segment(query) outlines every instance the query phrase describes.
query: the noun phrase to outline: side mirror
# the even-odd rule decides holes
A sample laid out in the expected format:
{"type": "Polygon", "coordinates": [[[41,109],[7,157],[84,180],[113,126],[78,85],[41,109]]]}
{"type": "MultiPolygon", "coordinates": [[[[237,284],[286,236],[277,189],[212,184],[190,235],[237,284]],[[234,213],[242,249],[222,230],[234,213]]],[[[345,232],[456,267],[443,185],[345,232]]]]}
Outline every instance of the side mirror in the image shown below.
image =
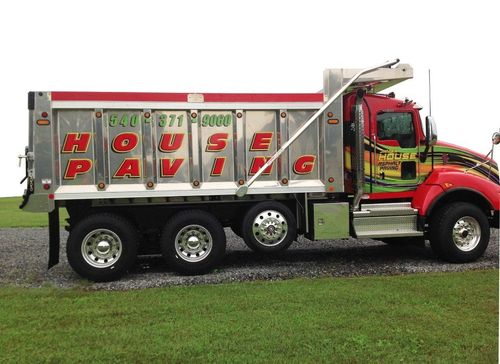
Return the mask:
{"type": "Polygon", "coordinates": [[[500,132],[495,132],[492,136],[492,144],[496,145],[500,144],[500,132]]]}
{"type": "Polygon", "coordinates": [[[427,115],[425,124],[426,128],[426,137],[425,139],[426,147],[429,147],[435,145],[437,141],[437,127],[435,122],[432,116],[428,116],[427,115]]]}
{"type": "Polygon", "coordinates": [[[426,161],[430,147],[435,145],[437,141],[437,129],[436,124],[432,116],[427,116],[425,122],[426,135],[425,136],[425,150],[421,153],[420,154],[420,160],[422,163],[426,161]]]}

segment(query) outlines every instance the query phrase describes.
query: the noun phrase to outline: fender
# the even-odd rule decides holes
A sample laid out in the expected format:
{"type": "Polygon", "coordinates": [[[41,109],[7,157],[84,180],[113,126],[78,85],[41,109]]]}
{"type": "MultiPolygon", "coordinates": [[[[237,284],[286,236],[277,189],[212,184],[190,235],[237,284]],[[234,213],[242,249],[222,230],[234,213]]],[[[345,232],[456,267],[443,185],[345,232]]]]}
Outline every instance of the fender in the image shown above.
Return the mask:
{"type": "Polygon", "coordinates": [[[466,193],[470,195],[474,195],[488,203],[491,210],[499,211],[500,205],[500,186],[487,179],[474,175],[454,170],[434,170],[424,183],[417,188],[412,203],[412,207],[418,209],[420,216],[428,216],[430,212],[440,199],[453,193],[466,193]]]}

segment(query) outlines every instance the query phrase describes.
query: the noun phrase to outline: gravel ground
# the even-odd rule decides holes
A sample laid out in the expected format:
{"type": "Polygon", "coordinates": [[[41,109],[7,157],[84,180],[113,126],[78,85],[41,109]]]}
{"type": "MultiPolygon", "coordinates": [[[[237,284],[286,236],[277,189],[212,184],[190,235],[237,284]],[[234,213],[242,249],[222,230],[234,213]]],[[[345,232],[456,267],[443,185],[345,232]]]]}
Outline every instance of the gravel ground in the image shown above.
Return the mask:
{"type": "Polygon", "coordinates": [[[378,241],[369,239],[359,240],[354,239],[314,242],[301,238],[286,251],[277,256],[261,256],[249,250],[241,239],[227,229],[227,254],[221,265],[212,273],[201,276],[180,276],[167,267],[160,256],[140,257],[131,272],[117,282],[99,283],[89,282],[79,277],[70,267],[65,256],[65,243],[68,233],[62,230],[61,262],[50,270],[45,270],[48,259],[48,230],[44,228],[18,228],[16,229],[0,229],[0,247],[1,251],[0,272],[0,284],[35,287],[42,286],[52,286],[64,288],[78,287],[101,290],[123,290],[176,285],[212,284],[226,282],[258,280],[278,280],[297,277],[385,275],[424,272],[442,272],[492,268],[499,267],[499,237],[498,230],[492,229],[490,243],[483,257],[476,262],[465,264],[450,264],[436,259],[428,243],[423,246],[388,246],[378,241]]]}

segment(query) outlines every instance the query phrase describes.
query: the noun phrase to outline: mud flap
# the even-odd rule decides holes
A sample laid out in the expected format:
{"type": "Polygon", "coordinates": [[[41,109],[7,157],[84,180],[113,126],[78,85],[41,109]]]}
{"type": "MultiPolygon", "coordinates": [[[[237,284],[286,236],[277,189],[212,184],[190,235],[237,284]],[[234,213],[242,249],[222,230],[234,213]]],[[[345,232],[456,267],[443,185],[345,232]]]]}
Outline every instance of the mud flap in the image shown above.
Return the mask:
{"type": "Polygon", "coordinates": [[[59,213],[57,205],[54,210],[48,214],[49,222],[49,253],[48,270],[59,263],[60,239],[59,213]]]}

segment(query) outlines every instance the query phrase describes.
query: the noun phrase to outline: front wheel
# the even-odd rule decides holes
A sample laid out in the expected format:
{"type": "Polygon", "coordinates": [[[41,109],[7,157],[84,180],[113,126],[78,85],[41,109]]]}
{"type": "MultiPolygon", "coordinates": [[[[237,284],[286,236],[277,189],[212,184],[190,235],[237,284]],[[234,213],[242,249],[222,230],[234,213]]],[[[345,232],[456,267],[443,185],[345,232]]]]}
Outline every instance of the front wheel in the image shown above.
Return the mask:
{"type": "Polygon", "coordinates": [[[442,208],[435,214],[431,222],[431,229],[430,240],[433,251],[441,258],[450,262],[457,263],[471,262],[477,259],[483,254],[487,247],[489,242],[490,234],[489,224],[486,215],[476,206],[469,203],[458,202],[442,208]]]}

